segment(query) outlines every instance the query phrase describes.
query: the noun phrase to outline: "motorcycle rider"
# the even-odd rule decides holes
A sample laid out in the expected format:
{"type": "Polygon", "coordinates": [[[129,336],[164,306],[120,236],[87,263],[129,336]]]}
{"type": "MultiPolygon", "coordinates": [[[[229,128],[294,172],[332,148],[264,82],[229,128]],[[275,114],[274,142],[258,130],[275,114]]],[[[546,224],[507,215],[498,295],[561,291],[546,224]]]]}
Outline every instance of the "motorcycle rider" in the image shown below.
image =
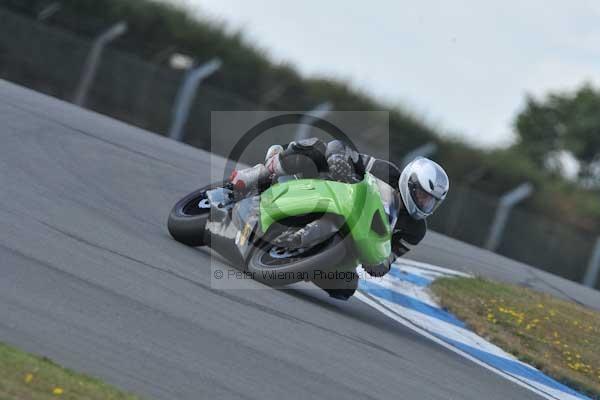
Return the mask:
{"type": "Polygon", "coordinates": [[[403,255],[422,240],[427,230],[426,218],[433,214],[445,198],[449,189],[449,179],[443,168],[432,160],[420,157],[407,164],[402,171],[392,163],[366,154],[360,154],[338,139],[327,143],[315,138],[293,141],[286,146],[274,145],[268,149],[264,163],[246,169],[233,171],[229,179],[237,196],[243,196],[253,191],[261,192],[279,177],[286,175],[298,175],[304,178],[314,178],[325,172],[330,179],[349,183],[358,182],[367,171],[399,192],[401,208],[392,236],[392,255],[389,262],[373,266],[363,265],[364,269],[372,276],[384,276],[389,270],[392,262],[395,258],[403,255]]]}

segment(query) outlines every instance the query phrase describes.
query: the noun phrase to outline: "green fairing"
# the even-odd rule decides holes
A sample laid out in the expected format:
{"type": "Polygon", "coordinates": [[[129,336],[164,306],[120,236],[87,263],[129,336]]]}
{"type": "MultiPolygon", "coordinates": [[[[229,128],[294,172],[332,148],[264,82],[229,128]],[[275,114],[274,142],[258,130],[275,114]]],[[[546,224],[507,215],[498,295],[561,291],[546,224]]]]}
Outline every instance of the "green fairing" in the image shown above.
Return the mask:
{"type": "Polygon", "coordinates": [[[383,206],[376,181],[368,172],[362,181],[355,184],[349,184],[332,181],[313,179],[292,180],[274,185],[262,193],[260,207],[260,220],[262,232],[266,232],[273,223],[288,217],[305,215],[312,213],[327,213],[336,214],[344,217],[347,226],[356,246],[361,262],[371,264],[379,263],[388,258],[391,252],[391,228],[383,206]],[[377,212],[384,223],[385,234],[379,235],[372,228],[373,217],[377,212]]]}

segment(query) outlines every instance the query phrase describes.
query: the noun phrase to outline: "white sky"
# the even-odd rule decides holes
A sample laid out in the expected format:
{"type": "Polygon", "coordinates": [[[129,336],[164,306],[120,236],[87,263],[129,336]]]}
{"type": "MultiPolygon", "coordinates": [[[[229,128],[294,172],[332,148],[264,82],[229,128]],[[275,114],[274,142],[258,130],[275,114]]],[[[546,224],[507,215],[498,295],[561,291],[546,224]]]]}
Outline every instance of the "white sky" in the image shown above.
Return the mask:
{"type": "Polygon", "coordinates": [[[550,90],[573,88],[587,80],[600,86],[600,1],[510,0],[492,2],[472,0],[438,1],[373,0],[368,2],[352,0],[253,0],[165,0],[183,3],[209,17],[226,22],[231,29],[242,29],[249,41],[268,51],[274,60],[291,62],[305,75],[322,75],[342,78],[391,104],[402,104],[435,126],[460,134],[474,144],[484,146],[506,145],[513,140],[511,123],[522,104],[526,92],[541,95],[550,90]]]}

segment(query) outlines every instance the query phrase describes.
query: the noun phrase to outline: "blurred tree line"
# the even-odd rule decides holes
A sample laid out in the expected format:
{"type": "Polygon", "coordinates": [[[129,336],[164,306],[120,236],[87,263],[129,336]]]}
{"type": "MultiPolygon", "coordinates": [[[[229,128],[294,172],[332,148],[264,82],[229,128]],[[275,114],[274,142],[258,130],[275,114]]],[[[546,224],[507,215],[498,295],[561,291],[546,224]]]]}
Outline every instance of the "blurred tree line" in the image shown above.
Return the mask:
{"type": "MultiPolygon", "coordinates": [[[[453,184],[467,185],[488,194],[499,195],[526,181],[533,183],[536,188],[535,194],[526,203],[526,207],[551,218],[575,225],[589,232],[600,233],[600,206],[597,187],[600,165],[598,155],[600,148],[600,97],[598,91],[587,84],[574,93],[552,94],[542,100],[528,98],[524,109],[514,122],[518,141],[510,148],[489,150],[477,149],[432,127],[417,117],[397,107],[393,109],[351,87],[348,83],[330,79],[304,78],[290,65],[273,63],[266,52],[247,42],[241,32],[230,32],[219,22],[192,16],[186,11],[171,5],[151,0],[59,0],[60,10],[43,22],[89,38],[94,37],[116,21],[126,20],[129,26],[129,33],[111,45],[153,63],[166,63],[164,51],[187,54],[202,62],[218,55],[224,62],[223,68],[209,80],[210,85],[238,95],[264,109],[296,110],[309,109],[326,100],[333,102],[335,109],[341,111],[390,110],[391,160],[399,163],[405,154],[425,143],[434,142],[439,146],[434,158],[447,168],[453,184]],[[579,163],[578,180],[564,179],[561,157],[571,153],[579,163]]],[[[3,0],[4,6],[35,18],[55,0],[3,0]]]]}
{"type": "Polygon", "coordinates": [[[517,118],[515,126],[518,134],[518,141],[517,145],[538,167],[560,175],[564,175],[566,167],[560,158],[567,154],[573,157],[577,162],[577,178],[582,185],[596,187],[600,178],[600,92],[587,83],[573,92],[551,93],[543,100],[538,100],[530,96],[527,99],[525,108],[517,118]]]}

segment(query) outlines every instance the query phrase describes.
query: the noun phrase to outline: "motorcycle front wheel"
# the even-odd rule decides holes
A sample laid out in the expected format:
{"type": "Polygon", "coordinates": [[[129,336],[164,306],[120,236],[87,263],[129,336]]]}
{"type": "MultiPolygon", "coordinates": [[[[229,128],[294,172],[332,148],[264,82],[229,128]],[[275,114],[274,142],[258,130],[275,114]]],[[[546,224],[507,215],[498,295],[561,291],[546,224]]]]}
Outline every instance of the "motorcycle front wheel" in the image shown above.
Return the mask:
{"type": "Polygon", "coordinates": [[[271,240],[265,240],[263,244],[254,251],[248,262],[248,270],[255,279],[271,286],[282,286],[305,280],[312,280],[316,274],[334,269],[347,256],[347,244],[340,234],[335,234],[328,239],[311,248],[301,249],[289,249],[275,243],[271,240]]]}

